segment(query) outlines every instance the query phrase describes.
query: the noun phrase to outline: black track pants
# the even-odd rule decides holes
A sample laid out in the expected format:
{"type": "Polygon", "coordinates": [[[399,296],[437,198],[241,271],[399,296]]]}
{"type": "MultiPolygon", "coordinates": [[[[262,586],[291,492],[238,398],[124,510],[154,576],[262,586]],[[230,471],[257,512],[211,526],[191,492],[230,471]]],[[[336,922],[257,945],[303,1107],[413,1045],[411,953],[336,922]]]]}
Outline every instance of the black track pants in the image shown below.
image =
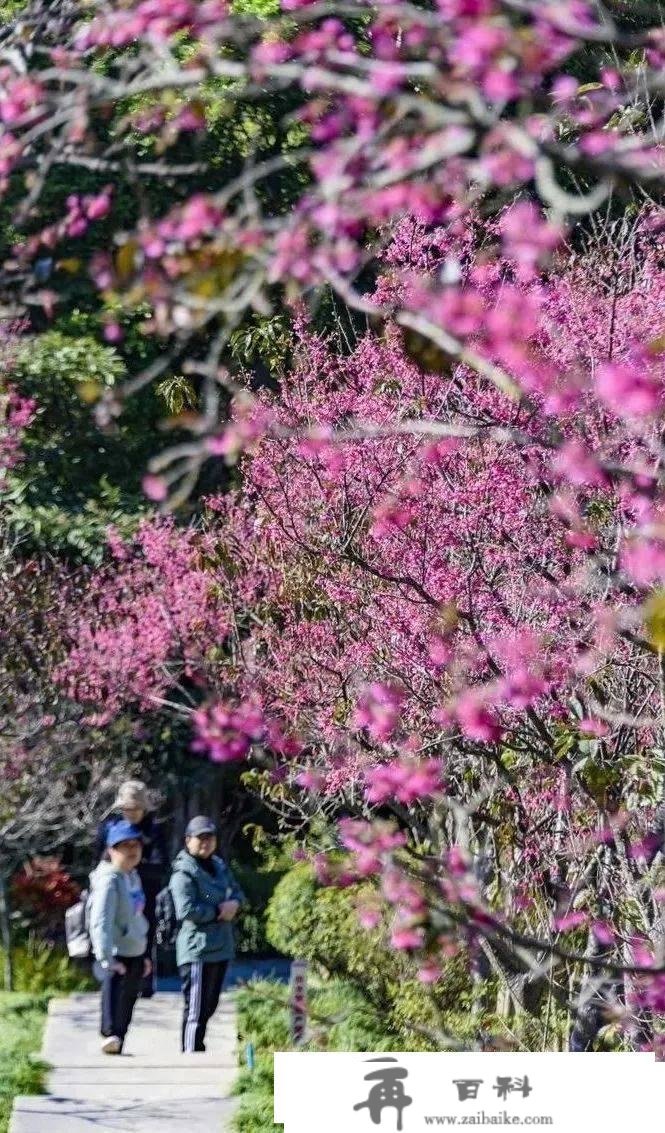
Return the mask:
{"type": "Polygon", "coordinates": [[[144,964],[144,957],[124,957],[118,956],[117,960],[125,965],[127,971],[124,975],[109,971],[105,973],[101,991],[101,1034],[105,1037],[116,1036],[122,1041],[125,1037],[131,1021],[135,1003],[141,992],[144,964]]]}
{"type": "Polygon", "coordinates": [[[228,961],[214,962],[197,961],[179,967],[184,998],[184,1008],[182,1030],[182,1050],[186,1053],[201,1052],[205,1050],[204,1042],[207,1024],[217,1008],[228,961]]]}

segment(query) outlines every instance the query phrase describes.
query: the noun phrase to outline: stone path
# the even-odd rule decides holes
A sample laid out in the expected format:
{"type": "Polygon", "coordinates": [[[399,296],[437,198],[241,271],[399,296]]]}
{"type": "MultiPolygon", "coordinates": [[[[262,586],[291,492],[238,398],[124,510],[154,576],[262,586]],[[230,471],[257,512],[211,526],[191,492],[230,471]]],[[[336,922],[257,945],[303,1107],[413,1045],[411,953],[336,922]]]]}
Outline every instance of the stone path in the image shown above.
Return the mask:
{"type": "Polygon", "coordinates": [[[151,1001],[139,1000],[122,1057],[104,1056],[99,1049],[99,995],[79,995],[51,1001],[41,1057],[51,1066],[45,1096],[16,1098],[9,1133],[192,1133],[200,1129],[210,1133],[228,1133],[234,1103],[229,1090],[238,1073],[235,1016],[232,995],[225,991],[218,1013],[208,1029],[206,1054],[183,1056],[178,1049],[181,999],[175,991],[160,991],[151,1001]]]}

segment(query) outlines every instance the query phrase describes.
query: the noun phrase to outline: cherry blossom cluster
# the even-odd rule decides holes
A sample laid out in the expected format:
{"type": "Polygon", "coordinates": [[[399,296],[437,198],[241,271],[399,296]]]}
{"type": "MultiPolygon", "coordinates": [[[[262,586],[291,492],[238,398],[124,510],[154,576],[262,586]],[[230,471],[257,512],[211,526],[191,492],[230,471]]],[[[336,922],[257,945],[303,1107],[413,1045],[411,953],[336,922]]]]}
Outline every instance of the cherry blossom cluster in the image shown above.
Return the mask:
{"type": "MultiPolygon", "coordinates": [[[[242,310],[270,308],[273,284],[282,282],[290,295],[324,284],[362,310],[368,301],[354,281],[383,246],[371,234],[412,214],[429,224],[469,226],[471,212],[483,198],[493,212],[520,193],[543,200],[553,214],[545,221],[531,199],[518,200],[504,218],[499,236],[514,259],[518,278],[532,274],[558,246],[567,219],[602,205],[617,182],[659,187],[663,173],[662,153],[651,125],[651,100],[657,100],[664,39],[659,24],[640,28],[592,3],[439,2],[432,11],[398,0],[374,4],[353,0],[337,13],[335,4],[287,2],[271,21],[235,14],[224,0],[98,0],[93,4],[70,5],[56,17],[44,0],[33,0],[4,36],[17,52],[6,51],[0,83],[0,177],[30,189],[30,240],[19,243],[1,279],[9,293],[28,292],[31,301],[49,302],[44,289],[35,297],[25,274],[39,255],[39,200],[49,183],[49,170],[69,161],[116,174],[127,158],[134,178],[177,177],[181,167],[172,155],[182,132],[204,131],[212,81],[228,91],[240,117],[260,94],[289,90],[295,99],[304,145],[270,162],[253,166],[224,189],[207,195],[198,191],[173,208],[148,193],[135,232],[119,227],[112,255],[81,260],[100,288],[131,308],[146,301],[161,306],[149,329],[188,348],[188,338],[203,326],[232,328],[242,310]],[[288,173],[296,164],[303,166],[302,193],[288,211],[272,215],[262,205],[262,179],[288,173]],[[580,82],[575,76],[580,51],[588,56],[593,81],[580,82]],[[135,152],[135,130],[155,136],[146,157],[135,152]],[[100,115],[113,124],[107,137],[95,127],[100,115]],[[35,36],[28,56],[20,50],[26,34],[35,36]],[[572,193],[561,186],[576,182],[588,187],[572,193]],[[97,65],[110,49],[113,66],[97,65]],[[143,94],[149,104],[136,109],[134,98],[143,94]]],[[[534,317],[532,304],[521,311],[518,294],[508,289],[485,319],[479,277],[455,289],[449,276],[416,280],[402,295],[406,317],[458,354],[466,337],[480,331],[479,354],[497,360],[526,391],[554,382],[515,348],[534,317]]],[[[41,244],[79,238],[96,219],[113,219],[113,204],[103,188],[90,202],[67,202],[62,219],[46,226],[41,244]]]]}
{"type": "Polygon", "coordinates": [[[197,710],[194,714],[193,721],[195,736],[192,746],[192,751],[203,752],[214,762],[221,763],[242,759],[247,756],[253,743],[264,736],[265,725],[261,709],[250,703],[244,703],[234,707],[218,703],[206,708],[197,710]]]}

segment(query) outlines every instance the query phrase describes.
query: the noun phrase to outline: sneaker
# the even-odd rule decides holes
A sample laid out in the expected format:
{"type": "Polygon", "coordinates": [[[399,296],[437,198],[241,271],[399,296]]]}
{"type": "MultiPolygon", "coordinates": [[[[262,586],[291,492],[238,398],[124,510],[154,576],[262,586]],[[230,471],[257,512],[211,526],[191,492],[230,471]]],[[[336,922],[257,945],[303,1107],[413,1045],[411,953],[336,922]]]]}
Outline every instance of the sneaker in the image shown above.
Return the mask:
{"type": "Polygon", "coordinates": [[[120,1039],[116,1036],[112,1036],[105,1038],[101,1045],[102,1052],[109,1055],[116,1055],[121,1053],[122,1043],[120,1039]]]}

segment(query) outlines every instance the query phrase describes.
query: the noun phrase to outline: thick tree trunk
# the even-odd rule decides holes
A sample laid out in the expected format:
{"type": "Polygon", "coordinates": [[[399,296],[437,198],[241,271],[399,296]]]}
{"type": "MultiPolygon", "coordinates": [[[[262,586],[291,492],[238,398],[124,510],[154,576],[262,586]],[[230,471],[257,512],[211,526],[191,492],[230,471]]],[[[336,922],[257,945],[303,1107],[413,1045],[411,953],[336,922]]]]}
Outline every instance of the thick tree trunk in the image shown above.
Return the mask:
{"type": "Polygon", "coordinates": [[[0,940],[2,944],[4,960],[4,990],[13,991],[12,935],[11,930],[8,877],[5,873],[0,872],[0,940]]]}

